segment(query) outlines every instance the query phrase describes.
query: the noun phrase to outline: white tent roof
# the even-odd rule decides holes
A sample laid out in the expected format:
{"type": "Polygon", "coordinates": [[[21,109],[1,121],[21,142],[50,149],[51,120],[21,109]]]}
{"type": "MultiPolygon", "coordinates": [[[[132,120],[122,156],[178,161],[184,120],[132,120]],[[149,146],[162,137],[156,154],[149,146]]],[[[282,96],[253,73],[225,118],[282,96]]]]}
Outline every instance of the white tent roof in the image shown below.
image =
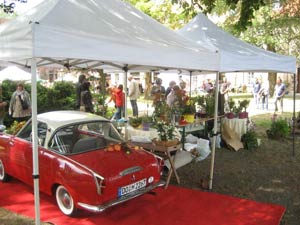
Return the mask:
{"type": "Polygon", "coordinates": [[[0,71],[0,81],[6,80],[21,81],[26,81],[31,80],[31,73],[25,71],[15,66],[10,66],[0,71]]]}
{"type": "Polygon", "coordinates": [[[138,65],[150,69],[154,67],[167,68],[179,68],[191,70],[219,71],[218,53],[196,44],[170,30],[130,5],[119,0],[89,0],[85,1],[77,0],[46,0],[25,14],[0,26],[0,61],[17,61],[21,64],[30,65],[29,59],[33,57],[38,59],[37,66],[44,66],[54,62],[58,64],[89,68],[95,67],[104,64],[112,65],[122,68],[128,64],[130,69],[138,65]]]}
{"type": "Polygon", "coordinates": [[[217,26],[201,13],[199,13],[196,17],[185,26],[178,31],[178,33],[203,46],[203,45],[220,52],[220,72],[250,71],[269,72],[279,72],[296,73],[296,57],[285,56],[268,51],[249,44],[233,36],[217,26]]]}

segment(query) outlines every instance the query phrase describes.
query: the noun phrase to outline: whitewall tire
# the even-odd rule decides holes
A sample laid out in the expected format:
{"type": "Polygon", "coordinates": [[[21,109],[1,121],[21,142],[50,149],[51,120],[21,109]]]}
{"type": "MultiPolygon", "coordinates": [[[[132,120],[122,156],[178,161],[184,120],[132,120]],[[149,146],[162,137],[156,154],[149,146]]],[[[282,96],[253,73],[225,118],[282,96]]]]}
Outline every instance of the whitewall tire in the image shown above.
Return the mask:
{"type": "Polygon", "coordinates": [[[71,195],[64,186],[61,185],[57,187],[55,195],[56,195],[56,201],[59,208],[65,215],[70,216],[74,216],[76,213],[77,209],[76,209],[74,201],[71,195]]]}

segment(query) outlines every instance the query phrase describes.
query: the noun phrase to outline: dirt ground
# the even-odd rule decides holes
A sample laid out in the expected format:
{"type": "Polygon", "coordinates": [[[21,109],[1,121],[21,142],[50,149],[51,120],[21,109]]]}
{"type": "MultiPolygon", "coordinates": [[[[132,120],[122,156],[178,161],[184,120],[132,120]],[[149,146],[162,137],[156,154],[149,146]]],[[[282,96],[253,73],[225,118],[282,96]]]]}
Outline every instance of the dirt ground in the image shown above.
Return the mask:
{"type": "MultiPolygon", "coordinates": [[[[224,148],[216,150],[214,179],[213,180],[213,189],[209,191],[262,202],[279,204],[287,208],[280,225],[300,225],[300,135],[296,136],[295,143],[295,154],[293,157],[293,142],[291,138],[287,140],[269,140],[265,134],[265,130],[258,129],[259,136],[262,140],[261,146],[254,150],[243,150],[235,151],[224,148]]],[[[191,163],[182,167],[177,170],[181,180],[180,186],[196,189],[204,190],[201,186],[201,179],[208,180],[210,169],[211,156],[202,161],[191,163]]],[[[172,177],[171,183],[177,186],[176,180],[172,177]]]]}

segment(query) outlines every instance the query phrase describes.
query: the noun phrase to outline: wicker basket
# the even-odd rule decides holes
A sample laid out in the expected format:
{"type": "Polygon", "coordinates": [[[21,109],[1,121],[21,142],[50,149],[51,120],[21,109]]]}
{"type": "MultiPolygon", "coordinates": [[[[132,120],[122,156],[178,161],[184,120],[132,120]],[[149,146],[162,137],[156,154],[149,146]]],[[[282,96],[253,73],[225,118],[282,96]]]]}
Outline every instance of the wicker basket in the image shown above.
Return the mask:
{"type": "Polygon", "coordinates": [[[170,140],[166,141],[162,141],[154,139],[153,142],[155,145],[160,146],[168,147],[177,145],[179,143],[178,139],[170,140]]]}

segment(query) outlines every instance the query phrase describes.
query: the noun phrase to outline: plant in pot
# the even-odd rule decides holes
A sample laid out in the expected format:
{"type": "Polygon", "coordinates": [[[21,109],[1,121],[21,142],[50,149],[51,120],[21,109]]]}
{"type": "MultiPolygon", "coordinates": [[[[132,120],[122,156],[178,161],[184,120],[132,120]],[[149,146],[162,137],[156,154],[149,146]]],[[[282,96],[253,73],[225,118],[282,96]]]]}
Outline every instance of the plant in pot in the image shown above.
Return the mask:
{"type": "Polygon", "coordinates": [[[238,102],[239,103],[239,107],[241,111],[240,113],[239,111],[239,118],[242,119],[248,118],[248,114],[247,109],[249,105],[250,101],[251,100],[246,99],[238,102]]]}
{"type": "Polygon", "coordinates": [[[212,117],[214,116],[215,106],[215,101],[214,96],[211,95],[207,95],[205,99],[205,106],[206,116],[208,117],[212,117]]]}
{"type": "Polygon", "coordinates": [[[201,95],[199,95],[195,97],[195,103],[200,107],[200,111],[198,113],[197,111],[196,117],[204,118],[206,117],[205,104],[206,106],[205,102],[206,104],[205,96],[203,95],[199,96],[201,95]]]}
{"type": "Polygon", "coordinates": [[[182,106],[182,115],[184,115],[185,120],[190,123],[194,122],[194,119],[196,111],[195,102],[194,98],[192,98],[188,100],[186,104],[182,106]]]}
{"type": "Polygon", "coordinates": [[[167,147],[177,145],[179,140],[175,138],[175,126],[170,123],[164,122],[166,121],[158,121],[156,124],[156,126],[158,134],[158,139],[154,139],[153,141],[156,145],[167,146],[167,147]]]}
{"type": "Polygon", "coordinates": [[[142,124],[142,118],[140,117],[130,117],[129,119],[129,123],[132,127],[137,128],[142,124]]]}
{"type": "Polygon", "coordinates": [[[153,124],[153,120],[152,116],[145,115],[141,117],[142,121],[143,130],[149,130],[149,129],[152,125],[153,124]]]}
{"type": "Polygon", "coordinates": [[[229,112],[228,112],[224,115],[229,119],[233,119],[234,117],[234,113],[235,103],[233,99],[231,98],[230,98],[227,103],[228,103],[228,108],[229,112]]]}
{"type": "Polygon", "coordinates": [[[153,118],[154,122],[161,121],[161,120],[166,121],[170,121],[170,116],[171,112],[170,108],[166,103],[165,101],[159,101],[161,102],[157,102],[154,106],[153,118]]]}

